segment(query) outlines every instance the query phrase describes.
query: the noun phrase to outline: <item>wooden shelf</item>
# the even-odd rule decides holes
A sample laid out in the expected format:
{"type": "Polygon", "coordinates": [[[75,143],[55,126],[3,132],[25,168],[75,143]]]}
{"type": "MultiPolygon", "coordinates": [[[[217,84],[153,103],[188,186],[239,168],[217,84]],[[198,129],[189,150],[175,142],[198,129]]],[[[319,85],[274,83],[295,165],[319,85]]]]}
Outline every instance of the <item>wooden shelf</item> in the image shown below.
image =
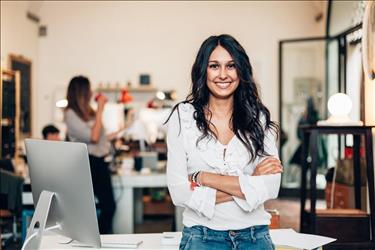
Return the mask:
{"type": "MultiPolygon", "coordinates": [[[[322,235],[329,237],[335,238],[338,240],[334,243],[340,244],[342,243],[359,242],[367,242],[371,241],[370,228],[370,215],[364,211],[357,209],[317,209],[315,215],[315,223],[316,233],[322,235]]],[[[301,229],[304,232],[308,230],[310,222],[309,215],[310,217],[311,213],[308,209],[307,211],[305,211],[306,218],[301,229]]],[[[357,249],[353,243],[353,249],[357,249]]]]}
{"type": "Polygon", "coordinates": [[[123,90],[123,89],[127,89],[129,92],[138,93],[148,93],[157,92],[157,90],[155,87],[149,86],[138,86],[140,87],[132,88],[128,88],[124,87],[124,88],[119,87],[113,88],[97,88],[96,91],[101,92],[119,92],[123,90]]]}
{"type": "MultiPolygon", "coordinates": [[[[11,129],[14,130],[14,139],[8,141],[9,145],[10,146],[14,145],[14,154],[10,155],[10,157],[15,159],[15,161],[18,161],[19,155],[18,146],[19,148],[20,120],[20,89],[21,79],[20,72],[18,71],[9,70],[1,69],[0,94],[0,122],[1,126],[15,126],[11,129]],[[4,107],[11,104],[7,103],[4,103],[5,101],[3,97],[4,91],[4,87],[5,89],[9,84],[14,84],[14,96],[11,98],[14,98],[14,113],[13,117],[3,117],[4,113],[4,107]],[[10,81],[6,84],[5,81],[10,81]]],[[[0,158],[6,156],[3,147],[2,149],[4,136],[2,133],[2,129],[0,129],[0,158]]],[[[10,93],[4,92],[8,94],[10,93]]]]}
{"type": "MultiPolygon", "coordinates": [[[[317,216],[324,217],[345,217],[343,216],[352,217],[365,217],[369,214],[364,211],[357,209],[349,209],[335,208],[333,209],[317,209],[316,212],[317,216]]],[[[308,212],[310,211],[308,210],[307,210],[308,212]]]]}
{"type": "Polygon", "coordinates": [[[303,133],[303,162],[301,180],[301,194],[300,231],[306,233],[319,234],[325,236],[336,238],[338,240],[333,244],[342,250],[340,244],[345,244],[345,247],[351,247],[351,249],[369,249],[361,246],[375,245],[375,200],[374,177],[373,139],[372,130],[373,126],[299,126],[303,133]],[[318,136],[325,134],[353,135],[353,154],[354,188],[354,205],[356,209],[316,209],[317,190],[316,187],[316,179],[318,164],[318,136]],[[363,212],[368,208],[362,207],[361,200],[361,174],[360,170],[361,162],[360,148],[362,137],[366,150],[365,156],[367,171],[367,188],[369,200],[369,213],[363,212]],[[307,190],[307,174],[309,168],[310,172],[310,189],[309,193],[310,203],[310,209],[306,210],[307,190]],[[310,154],[311,162],[307,160],[310,154]]]}

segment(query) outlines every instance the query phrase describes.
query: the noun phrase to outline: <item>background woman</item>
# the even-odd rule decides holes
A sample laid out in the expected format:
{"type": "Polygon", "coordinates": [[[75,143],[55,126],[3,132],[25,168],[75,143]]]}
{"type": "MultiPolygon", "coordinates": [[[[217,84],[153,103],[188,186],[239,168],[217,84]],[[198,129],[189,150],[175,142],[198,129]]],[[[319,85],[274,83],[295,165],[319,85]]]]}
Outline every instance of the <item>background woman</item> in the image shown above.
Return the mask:
{"type": "Polygon", "coordinates": [[[115,204],[108,165],[104,160],[105,156],[109,154],[110,145],[105,133],[102,122],[102,114],[108,98],[101,94],[97,99],[98,106],[96,112],[91,108],[90,103],[92,95],[89,79],[83,76],[77,76],[72,78],[69,84],[67,94],[68,105],[65,111],[65,122],[67,126],[67,134],[70,141],[81,142],[86,143],[88,148],[90,164],[94,193],[98,201],[98,205],[100,209],[100,214],[98,222],[99,226],[99,230],[101,234],[105,234],[112,233],[112,222],[115,209],[115,204]]]}
{"type": "Polygon", "coordinates": [[[248,56],[240,44],[230,35],[210,36],[200,47],[192,69],[192,89],[186,101],[175,106],[168,121],[168,160],[167,167],[168,187],[175,205],[185,207],[183,218],[184,230],[179,249],[274,249],[268,229],[271,216],[264,210],[263,202],[277,197],[280,184],[280,175],[282,171],[275,142],[277,127],[270,119],[270,112],[261,102],[248,56]]]}

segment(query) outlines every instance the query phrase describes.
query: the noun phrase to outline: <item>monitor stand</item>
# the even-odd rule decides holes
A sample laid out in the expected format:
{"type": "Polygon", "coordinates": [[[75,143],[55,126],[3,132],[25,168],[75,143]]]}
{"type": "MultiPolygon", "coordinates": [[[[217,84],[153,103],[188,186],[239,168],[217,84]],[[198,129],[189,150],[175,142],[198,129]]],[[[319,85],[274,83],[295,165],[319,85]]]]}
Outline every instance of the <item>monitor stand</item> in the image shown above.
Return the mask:
{"type": "Polygon", "coordinates": [[[22,250],[26,250],[39,249],[40,247],[42,236],[45,231],[53,229],[60,228],[60,225],[58,225],[47,228],[46,227],[47,220],[51,205],[52,200],[55,196],[57,194],[52,192],[46,191],[42,191],[39,198],[36,208],[29,227],[27,231],[27,235],[23,245],[22,250]]]}

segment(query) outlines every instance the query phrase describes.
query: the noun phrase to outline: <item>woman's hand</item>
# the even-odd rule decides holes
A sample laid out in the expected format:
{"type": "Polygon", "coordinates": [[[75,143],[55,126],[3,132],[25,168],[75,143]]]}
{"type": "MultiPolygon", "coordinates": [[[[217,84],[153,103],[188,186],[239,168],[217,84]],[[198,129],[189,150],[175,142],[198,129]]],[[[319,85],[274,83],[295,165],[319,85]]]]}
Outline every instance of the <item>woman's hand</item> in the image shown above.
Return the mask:
{"type": "Polygon", "coordinates": [[[283,171],[283,167],[279,159],[272,157],[267,157],[267,158],[260,162],[256,167],[253,173],[252,172],[252,176],[266,175],[273,174],[282,173],[283,171]]]}
{"type": "Polygon", "coordinates": [[[105,95],[101,94],[98,98],[97,100],[98,106],[98,111],[103,111],[105,104],[107,103],[108,99],[105,95]]]}
{"type": "Polygon", "coordinates": [[[102,95],[99,95],[96,101],[97,101],[98,105],[96,113],[95,121],[93,126],[91,130],[91,142],[96,144],[97,143],[99,142],[101,134],[102,126],[103,128],[102,121],[102,116],[104,108],[105,105],[108,100],[108,98],[104,95],[100,94],[102,95]]]}

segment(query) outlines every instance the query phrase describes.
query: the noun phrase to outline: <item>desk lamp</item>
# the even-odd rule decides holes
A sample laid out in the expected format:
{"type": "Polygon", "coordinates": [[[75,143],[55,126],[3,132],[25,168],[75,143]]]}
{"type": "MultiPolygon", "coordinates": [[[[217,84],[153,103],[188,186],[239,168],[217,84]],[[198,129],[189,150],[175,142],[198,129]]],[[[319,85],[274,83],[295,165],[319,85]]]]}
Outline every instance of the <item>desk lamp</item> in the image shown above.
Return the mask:
{"type": "Polygon", "coordinates": [[[329,98],[328,103],[328,107],[329,113],[332,115],[326,120],[322,120],[318,121],[317,125],[320,126],[362,126],[364,122],[360,121],[356,121],[352,120],[349,116],[350,111],[351,113],[352,106],[352,102],[349,96],[343,93],[336,93],[329,98]]]}

